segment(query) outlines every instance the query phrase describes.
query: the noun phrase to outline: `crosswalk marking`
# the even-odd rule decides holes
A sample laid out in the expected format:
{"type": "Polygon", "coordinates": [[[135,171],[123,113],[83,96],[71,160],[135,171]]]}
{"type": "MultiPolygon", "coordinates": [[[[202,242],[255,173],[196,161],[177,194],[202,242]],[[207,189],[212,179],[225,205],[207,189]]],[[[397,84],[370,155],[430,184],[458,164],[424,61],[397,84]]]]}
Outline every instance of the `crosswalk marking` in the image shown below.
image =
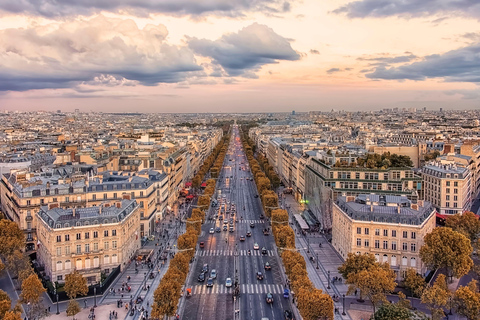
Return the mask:
{"type": "MultiPolygon", "coordinates": [[[[265,220],[237,220],[239,221],[234,223],[238,224],[239,223],[248,224],[252,223],[256,224],[260,224],[265,223],[265,220]]],[[[215,220],[208,220],[204,223],[207,224],[217,224],[217,221],[215,220]]],[[[219,226],[223,226],[223,220],[219,220],[219,226]]]]}
{"type": "MultiPolygon", "coordinates": [[[[197,250],[195,253],[196,256],[231,256],[235,255],[235,251],[233,250],[210,250],[206,249],[208,250],[197,250]]],[[[261,250],[250,250],[251,252],[250,256],[262,256],[261,250]]],[[[247,256],[248,254],[248,250],[239,250],[238,252],[240,256],[247,256]]],[[[263,255],[266,256],[274,256],[275,254],[273,250],[267,250],[267,254],[263,255]]]]}
{"type": "MultiPolygon", "coordinates": [[[[283,294],[283,286],[278,284],[240,284],[240,293],[247,294],[264,294],[268,293],[277,294],[283,294]]],[[[229,294],[233,293],[233,287],[227,288],[222,284],[215,283],[213,287],[210,288],[205,285],[197,285],[193,286],[192,290],[193,294],[229,294]]]]}

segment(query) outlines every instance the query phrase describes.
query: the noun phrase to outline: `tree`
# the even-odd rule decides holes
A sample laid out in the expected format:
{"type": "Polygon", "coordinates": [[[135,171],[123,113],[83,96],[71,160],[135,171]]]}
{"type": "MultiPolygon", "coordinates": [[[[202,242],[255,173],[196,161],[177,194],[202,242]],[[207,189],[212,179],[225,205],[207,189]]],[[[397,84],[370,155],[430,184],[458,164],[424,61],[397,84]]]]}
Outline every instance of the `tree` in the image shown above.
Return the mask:
{"type": "Polygon", "coordinates": [[[469,238],[472,243],[477,240],[480,232],[480,221],[476,215],[473,212],[467,211],[462,214],[456,214],[447,218],[446,221],[446,226],[451,228],[452,230],[464,234],[468,238],[469,238]]]}
{"type": "Polygon", "coordinates": [[[26,311],[28,318],[40,317],[44,315],[44,308],[42,304],[42,294],[47,291],[43,286],[41,282],[36,274],[32,274],[24,280],[21,286],[22,291],[20,297],[21,302],[28,305],[26,311]]]}
{"type": "Polygon", "coordinates": [[[414,314],[407,308],[398,304],[388,303],[383,303],[375,313],[373,318],[376,320],[414,320],[414,314]]]}
{"type": "Polygon", "coordinates": [[[295,234],[293,230],[290,226],[280,226],[276,227],[273,227],[273,229],[275,240],[277,247],[282,248],[295,248],[295,234]]]}
{"type": "Polygon", "coordinates": [[[411,268],[406,269],[406,274],[403,283],[405,287],[406,288],[411,292],[412,296],[419,297],[421,296],[424,289],[426,285],[426,283],[423,277],[417,273],[415,269],[411,268]]]}
{"type": "Polygon", "coordinates": [[[6,313],[2,319],[5,320],[22,320],[20,312],[12,311],[11,311],[6,312],[6,313]]]}
{"type": "Polygon", "coordinates": [[[88,291],[88,288],[86,279],[76,270],[73,271],[73,272],[65,276],[65,284],[64,288],[66,293],[69,298],[74,299],[79,295],[83,296],[87,295],[88,291]]]}
{"type": "Polygon", "coordinates": [[[19,277],[22,271],[31,269],[31,265],[29,257],[24,253],[19,250],[15,250],[8,256],[6,261],[8,270],[11,271],[14,277],[19,277]]]}
{"type": "Polygon", "coordinates": [[[70,299],[66,312],[67,316],[71,316],[73,317],[81,311],[80,307],[78,303],[75,299],[70,299]]]}
{"type": "Polygon", "coordinates": [[[0,291],[0,319],[3,319],[6,313],[10,310],[11,306],[11,300],[7,293],[5,291],[1,290],[0,291]]]}
{"type": "Polygon", "coordinates": [[[329,294],[325,294],[322,290],[316,289],[310,290],[300,289],[297,294],[298,302],[298,308],[304,320],[334,320],[334,306],[333,301],[329,294]]]}
{"type": "Polygon", "coordinates": [[[464,316],[469,320],[480,319],[480,293],[479,293],[476,280],[472,280],[467,286],[460,286],[454,294],[452,304],[457,313],[464,316]]]}
{"type": "Polygon", "coordinates": [[[23,249],[25,244],[25,239],[23,233],[15,222],[6,219],[2,219],[0,222],[0,255],[6,257],[10,255],[15,251],[23,249]]]}
{"type": "Polygon", "coordinates": [[[431,269],[444,268],[446,269],[449,277],[455,276],[455,277],[459,278],[469,272],[473,265],[473,260],[471,259],[472,247],[469,239],[462,234],[446,227],[438,227],[424,237],[424,244],[420,250],[420,256],[423,262],[431,269]]]}
{"type": "Polygon", "coordinates": [[[357,273],[377,264],[374,254],[359,254],[349,253],[344,263],[338,269],[343,278],[347,279],[349,275],[353,273],[357,273]]]}
{"type": "Polygon", "coordinates": [[[440,274],[436,280],[433,286],[429,286],[424,290],[421,299],[422,304],[427,304],[427,307],[431,313],[432,320],[441,320],[445,316],[443,308],[445,308],[449,305],[451,294],[447,287],[446,278],[444,274],[440,274]]]}

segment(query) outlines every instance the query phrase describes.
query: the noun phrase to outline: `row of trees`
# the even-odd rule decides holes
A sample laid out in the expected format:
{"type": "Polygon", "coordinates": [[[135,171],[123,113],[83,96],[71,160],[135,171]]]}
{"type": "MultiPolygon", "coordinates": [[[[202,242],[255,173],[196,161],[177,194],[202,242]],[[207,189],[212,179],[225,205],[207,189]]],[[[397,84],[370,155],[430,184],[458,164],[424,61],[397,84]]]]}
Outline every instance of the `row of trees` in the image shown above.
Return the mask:
{"type": "MultiPolygon", "coordinates": [[[[441,320],[445,316],[444,309],[452,309],[469,319],[480,319],[480,294],[476,280],[464,287],[460,286],[454,293],[450,291],[447,284],[448,278],[454,277],[459,278],[467,274],[475,266],[471,257],[474,248],[479,247],[480,220],[472,212],[466,212],[462,215],[458,214],[447,219],[445,227],[438,227],[424,237],[424,244],[420,250],[420,256],[423,263],[431,270],[441,269],[446,271],[446,275],[440,274],[433,285],[427,285],[424,278],[413,269],[407,269],[402,285],[410,292],[412,297],[420,298],[430,311],[432,320],[441,320]]],[[[387,301],[387,294],[392,293],[396,285],[395,280],[395,275],[387,263],[379,263],[372,254],[359,255],[351,253],[339,270],[349,286],[349,293],[360,290],[360,298],[369,297],[375,311],[378,306],[379,308],[375,314],[375,320],[394,319],[405,320],[426,318],[426,316],[410,310],[410,302],[406,300],[404,295],[400,294],[400,303],[393,305],[387,301]]]]}
{"type": "Polygon", "coordinates": [[[258,154],[258,162],[255,158],[253,152],[254,147],[253,143],[246,134],[242,133],[241,137],[243,146],[256,183],[257,188],[266,215],[271,218],[272,226],[272,231],[277,247],[283,252],[281,256],[286,272],[291,284],[291,289],[295,292],[296,296],[298,309],[305,320],[334,319],[334,310],[333,301],[330,296],[319,289],[315,288],[308,276],[305,259],[295,248],[295,233],[289,224],[289,217],[287,211],[279,208],[278,196],[272,188],[276,188],[280,185],[280,180],[266,158],[258,154]]]}
{"type": "MultiPolygon", "coordinates": [[[[190,262],[194,256],[196,244],[201,231],[201,227],[205,220],[205,210],[209,207],[211,199],[215,191],[216,179],[208,179],[204,190],[197,203],[198,208],[193,209],[191,216],[186,222],[186,232],[178,237],[177,242],[178,252],[171,261],[168,269],[154,292],[154,299],[151,314],[153,318],[158,319],[168,316],[174,316],[176,312],[179,298],[180,300],[182,287],[185,283],[189,270],[190,262]]],[[[217,177],[224,160],[227,150],[229,141],[229,137],[224,137],[221,142],[217,145],[212,153],[204,162],[199,172],[194,178],[192,183],[193,187],[198,188],[201,184],[208,170],[210,170],[212,177],[217,177]]]]}

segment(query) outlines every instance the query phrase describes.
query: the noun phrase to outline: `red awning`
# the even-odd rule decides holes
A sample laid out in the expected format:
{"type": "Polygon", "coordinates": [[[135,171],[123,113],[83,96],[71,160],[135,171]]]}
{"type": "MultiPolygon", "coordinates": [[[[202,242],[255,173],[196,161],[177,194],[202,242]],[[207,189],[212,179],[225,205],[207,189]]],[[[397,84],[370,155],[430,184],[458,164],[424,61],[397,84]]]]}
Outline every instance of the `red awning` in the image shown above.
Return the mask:
{"type": "Polygon", "coordinates": [[[437,212],[436,215],[437,218],[445,219],[449,218],[445,215],[443,215],[437,212]]]}
{"type": "Polygon", "coordinates": [[[193,195],[189,195],[185,198],[189,199],[193,199],[195,197],[193,195]]]}
{"type": "Polygon", "coordinates": [[[202,182],[201,187],[206,187],[207,185],[207,183],[203,183],[202,182]]]}
{"type": "Polygon", "coordinates": [[[185,185],[185,187],[191,187],[192,185],[192,183],[190,182],[186,182],[185,185]]]}

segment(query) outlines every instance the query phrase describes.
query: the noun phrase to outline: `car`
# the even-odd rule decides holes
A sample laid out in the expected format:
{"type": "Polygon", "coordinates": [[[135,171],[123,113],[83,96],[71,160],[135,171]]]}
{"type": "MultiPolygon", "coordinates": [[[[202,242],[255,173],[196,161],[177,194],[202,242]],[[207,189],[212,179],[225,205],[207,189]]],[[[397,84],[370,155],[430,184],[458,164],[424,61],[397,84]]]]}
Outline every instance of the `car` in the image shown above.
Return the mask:
{"type": "Polygon", "coordinates": [[[264,215],[262,213],[259,218],[262,219],[264,219],[264,215]]]}
{"type": "Polygon", "coordinates": [[[229,222],[230,225],[233,225],[234,223],[233,219],[230,219],[229,222]]]}
{"type": "Polygon", "coordinates": [[[253,249],[255,250],[259,250],[259,247],[258,243],[254,243],[253,249]]]}
{"type": "Polygon", "coordinates": [[[234,228],[232,225],[229,229],[229,232],[234,232],[234,228]]]}
{"type": "Polygon", "coordinates": [[[224,224],[223,231],[228,231],[228,227],[229,226],[225,225],[224,224]]]}
{"type": "Polygon", "coordinates": [[[226,287],[232,287],[232,280],[231,278],[227,278],[225,284],[226,287]]]}
{"type": "Polygon", "coordinates": [[[221,232],[221,228],[219,227],[217,227],[215,231],[218,233],[219,232],[221,232]]]}
{"type": "Polygon", "coordinates": [[[251,237],[252,235],[252,233],[250,231],[246,233],[247,238],[248,237],[251,237]]]}
{"type": "Polygon", "coordinates": [[[208,278],[207,281],[206,286],[209,287],[213,287],[213,280],[212,278],[208,278]]]}
{"type": "Polygon", "coordinates": [[[207,273],[209,270],[208,264],[204,264],[202,268],[202,273],[207,273]]]}
{"type": "Polygon", "coordinates": [[[250,223],[250,228],[254,228],[255,226],[255,224],[254,223],[250,223]]]}
{"type": "Polygon", "coordinates": [[[211,234],[215,233],[215,232],[214,228],[210,228],[209,233],[211,234]]]}
{"type": "Polygon", "coordinates": [[[223,215],[220,215],[218,219],[221,220],[223,220],[223,215]]]}
{"type": "Polygon", "coordinates": [[[257,198],[260,196],[257,194],[255,194],[254,197],[257,198]]]}
{"type": "Polygon", "coordinates": [[[271,266],[268,261],[264,264],[265,271],[266,270],[271,270],[271,266]]]}
{"type": "Polygon", "coordinates": [[[273,303],[273,297],[272,293],[267,293],[266,296],[266,302],[270,304],[273,303]]]}
{"type": "Polygon", "coordinates": [[[205,273],[201,272],[203,273],[200,273],[198,277],[198,281],[201,282],[205,281],[205,273]]]}
{"type": "Polygon", "coordinates": [[[264,247],[263,246],[261,251],[263,255],[266,255],[267,253],[267,249],[264,247]]]}
{"type": "Polygon", "coordinates": [[[226,220],[224,220],[223,224],[226,225],[228,224],[228,221],[226,220]]]}
{"type": "Polygon", "coordinates": [[[212,269],[210,273],[210,278],[215,279],[216,279],[217,276],[216,269],[212,269]]]}
{"type": "Polygon", "coordinates": [[[240,236],[239,240],[241,241],[245,241],[245,236],[241,235],[243,236],[240,236]]]}
{"type": "Polygon", "coordinates": [[[204,248],[205,244],[203,241],[201,242],[200,242],[199,246],[200,248],[204,248]]]}
{"type": "Polygon", "coordinates": [[[258,280],[263,280],[264,277],[262,272],[258,271],[256,274],[257,281],[258,280]]]}
{"type": "Polygon", "coordinates": [[[285,310],[284,313],[285,320],[294,320],[293,313],[289,310],[285,310]]]}

